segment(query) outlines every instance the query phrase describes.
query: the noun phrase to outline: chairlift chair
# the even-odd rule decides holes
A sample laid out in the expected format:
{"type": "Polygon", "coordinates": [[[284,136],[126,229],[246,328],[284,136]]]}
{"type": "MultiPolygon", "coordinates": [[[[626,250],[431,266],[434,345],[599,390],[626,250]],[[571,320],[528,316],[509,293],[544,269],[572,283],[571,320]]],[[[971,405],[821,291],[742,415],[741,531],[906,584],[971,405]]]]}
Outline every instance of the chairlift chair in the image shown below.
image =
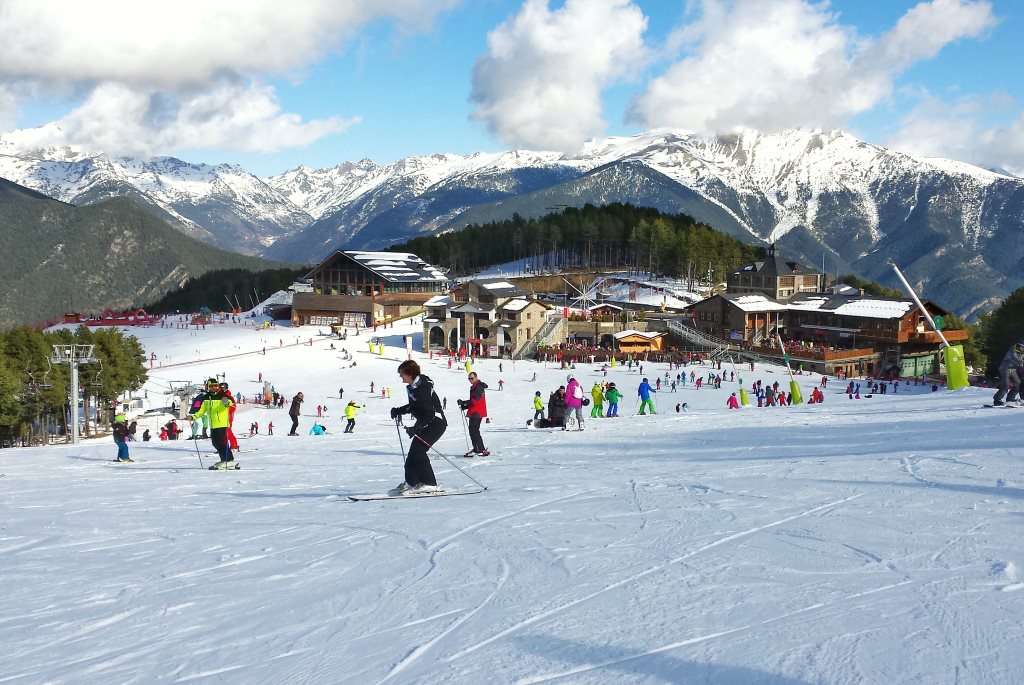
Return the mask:
{"type": "Polygon", "coordinates": [[[47,368],[42,377],[38,385],[39,389],[52,389],[53,387],[52,383],[48,382],[48,377],[52,370],[52,365],[48,357],[46,360],[47,368]]]}
{"type": "Polygon", "coordinates": [[[99,367],[90,383],[90,387],[100,387],[102,384],[101,379],[101,375],[103,368],[102,361],[97,359],[97,363],[99,367]]]}

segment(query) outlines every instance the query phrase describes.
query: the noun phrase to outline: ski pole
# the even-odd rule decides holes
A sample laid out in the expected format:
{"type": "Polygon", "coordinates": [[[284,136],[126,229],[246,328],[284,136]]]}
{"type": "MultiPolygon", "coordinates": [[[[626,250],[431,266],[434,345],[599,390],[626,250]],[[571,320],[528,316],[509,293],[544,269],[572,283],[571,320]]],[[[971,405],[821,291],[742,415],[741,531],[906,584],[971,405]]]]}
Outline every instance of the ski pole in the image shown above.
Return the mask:
{"type": "Polygon", "coordinates": [[[401,437],[402,429],[402,422],[401,415],[395,418],[396,427],[396,431],[398,435],[400,445],[400,449],[403,462],[404,464],[405,456],[404,445],[403,441],[401,437]]]}
{"type": "Polygon", "coordinates": [[[197,455],[198,458],[201,466],[201,468],[206,468],[205,467],[202,461],[201,456],[198,445],[198,440],[193,440],[194,445],[196,449],[197,455]]]}
{"type": "Polygon", "coordinates": [[[471,476],[456,464],[448,457],[418,435],[414,435],[413,438],[421,442],[427,446],[427,448],[433,450],[452,466],[461,473],[478,486],[484,490],[488,490],[488,488],[471,476]]]}
{"type": "Polygon", "coordinates": [[[466,442],[467,450],[472,451],[472,446],[469,439],[468,432],[468,419],[465,410],[461,410],[461,415],[463,419],[463,424],[464,437],[466,442]]]}

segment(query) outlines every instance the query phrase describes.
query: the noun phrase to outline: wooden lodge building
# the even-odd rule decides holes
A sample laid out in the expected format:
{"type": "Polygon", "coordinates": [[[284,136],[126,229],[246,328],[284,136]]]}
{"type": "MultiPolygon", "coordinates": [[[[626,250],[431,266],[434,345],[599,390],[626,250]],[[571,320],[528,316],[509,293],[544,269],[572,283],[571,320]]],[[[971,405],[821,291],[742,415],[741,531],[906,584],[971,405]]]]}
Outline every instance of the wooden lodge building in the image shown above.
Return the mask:
{"type": "Polygon", "coordinates": [[[295,292],[292,304],[292,325],[322,325],[341,324],[348,327],[362,328],[371,327],[422,309],[425,302],[447,290],[448,278],[441,270],[428,264],[414,254],[364,251],[336,251],[306,276],[311,285],[311,292],[295,292]]]}
{"type": "MultiPolygon", "coordinates": [[[[774,339],[777,332],[782,337],[795,364],[809,371],[832,374],[841,371],[851,375],[876,376],[894,371],[904,378],[938,371],[940,341],[911,299],[865,296],[862,292],[844,285],[824,293],[820,287],[821,275],[776,258],[773,247],[769,252],[775,263],[758,268],[758,263],[741,268],[729,275],[727,291],[694,304],[688,310],[695,328],[703,333],[765,356],[780,355],[774,339]]],[[[942,329],[950,344],[966,340],[969,334],[963,329],[942,329]]],[[[925,307],[931,316],[947,317],[950,311],[925,300],[925,307]]]]}

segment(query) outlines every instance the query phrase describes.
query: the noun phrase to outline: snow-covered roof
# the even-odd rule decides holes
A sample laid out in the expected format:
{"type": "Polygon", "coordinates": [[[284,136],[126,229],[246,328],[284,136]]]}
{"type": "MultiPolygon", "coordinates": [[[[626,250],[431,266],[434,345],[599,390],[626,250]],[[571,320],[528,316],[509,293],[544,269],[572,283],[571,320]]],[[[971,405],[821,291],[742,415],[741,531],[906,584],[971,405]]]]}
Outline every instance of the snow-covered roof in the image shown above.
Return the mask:
{"type": "Polygon", "coordinates": [[[502,289],[507,289],[516,288],[515,285],[506,281],[497,281],[499,282],[481,283],[481,286],[489,290],[502,289]]]}
{"type": "Polygon", "coordinates": [[[509,301],[502,306],[501,309],[516,312],[520,311],[529,305],[529,301],[527,300],[518,298],[509,301]]]}
{"type": "Polygon", "coordinates": [[[473,302],[465,302],[451,308],[451,312],[491,312],[495,306],[489,303],[473,302]]]}
{"type": "Polygon", "coordinates": [[[829,301],[830,297],[821,295],[811,295],[798,300],[791,300],[788,306],[789,310],[797,310],[806,311],[819,310],[829,301]]]}
{"type": "Polygon", "coordinates": [[[424,304],[425,307],[436,307],[447,306],[451,304],[451,297],[446,295],[437,295],[427,300],[424,304]]]}
{"type": "Polygon", "coordinates": [[[663,332],[656,332],[652,331],[646,332],[639,331],[632,329],[627,329],[613,334],[614,339],[619,340],[626,337],[637,336],[653,340],[666,334],[663,332]]]}
{"type": "Polygon", "coordinates": [[[439,269],[425,262],[414,254],[364,251],[345,251],[341,253],[358,264],[380,276],[390,282],[430,282],[441,283],[447,281],[447,276],[439,269]]]}
{"type": "Polygon", "coordinates": [[[728,295],[724,297],[735,306],[743,311],[748,312],[783,311],[787,309],[787,305],[776,301],[764,295],[756,294],[744,294],[740,295],[728,295]]]}
{"type": "Polygon", "coordinates": [[[916,305],[910,301],[858,298],[830,309],[837,315],[869,318],[890,319],[900,319],[916,305]]]}
{"type": "Polygon", "coordinates": [[[843,295],[837,296],[822,294],[811,294],[801,295],[788,302],[779,302],[767,296],[758,294],[723,294],[722,297],[744,312],[795,311],[812,311],[829,312],[841,316],[883,319],[899,319],[906,315],[914,306],[913,301],[891,298],[877,298],[843,295]]]}

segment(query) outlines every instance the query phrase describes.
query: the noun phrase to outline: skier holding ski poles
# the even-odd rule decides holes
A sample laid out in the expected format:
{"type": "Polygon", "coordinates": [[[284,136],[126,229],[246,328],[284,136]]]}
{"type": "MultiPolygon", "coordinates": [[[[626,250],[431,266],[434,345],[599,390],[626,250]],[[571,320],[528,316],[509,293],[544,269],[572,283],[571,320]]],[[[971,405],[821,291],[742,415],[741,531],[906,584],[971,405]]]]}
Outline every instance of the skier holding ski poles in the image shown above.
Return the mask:
{"type": "Polygon", "coordinates": [[[407,493],[414,494],[437,491],[437,482],[426,451],[439,440],[446,430],[447,422],[431,379],[421,374],[419,365],[411,359],[399,364],[398,371],[403,383],[407,385],[408,405],[391,408],[391,418],[397,422],[403,414],[411,414],[415,419],[415,424],[405,429],[411,440],[405,464],[405,480],[389,492],[392,497],[407,493]]]}
{"type": "Polygon", "coordinates": [[[228,470],[237,468],[227,435],[230,423],[230,408],[234,406],[233,400],[226,396],[215,378],[210,378],[207,383],[207,391],[206,396],[199,410],[190,417],[194,421],[208,414],[211,426],[210,437],[213,445],[220,457],[220,461],[210,467],[210,470],[228,470]]]}
{"type": "Polygon", "coordinates": [[[464,455],[465,457],[482,456],[489,456],[489,452],[484,445],[480,431],[482,420],[487,417],[487,411],[485,391],[488,387],[486,383],[480,380],[475,372],[469,372],[468,379],[471,384],[469,400],[458,400],[459,407],[466,413],[468,421],[468,429],[472,444],[472,449],[464,455]]]}

